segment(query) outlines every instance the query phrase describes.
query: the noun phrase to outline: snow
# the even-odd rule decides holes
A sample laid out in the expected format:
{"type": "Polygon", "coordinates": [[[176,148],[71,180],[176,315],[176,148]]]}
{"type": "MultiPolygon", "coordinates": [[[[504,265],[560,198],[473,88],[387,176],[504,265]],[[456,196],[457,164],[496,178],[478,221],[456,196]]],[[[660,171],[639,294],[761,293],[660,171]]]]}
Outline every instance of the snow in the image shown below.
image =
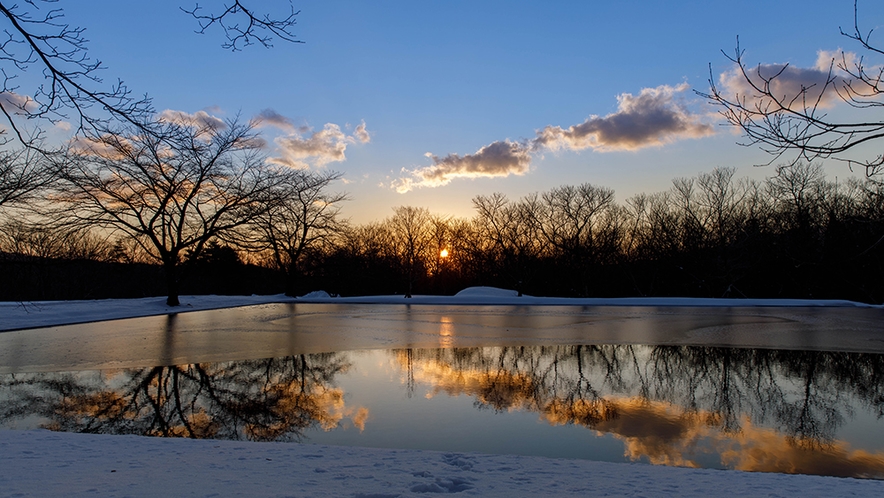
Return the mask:
{"type": "MultiPolygon", "coordinates": [[[[31,431],[0,430],[0,496],[238,496],[327,496],[382,497],[419,496],[429,493],[459,493],[472,496],[712,496],[726,493],[731,496],[884,496],[884,483],[879,481],[812,476],[680,468],[521,456],[448,453],[430,451],[339,447],[305,444],[176,439],[31,431]]],[[[455,296],[416,296],[407,300],[402,296],[339,298],[320,291],[295,299],[282,296],[181,296],[182,307],[168,308],[163,298],[60,302],[0,303],[0,331],[170,313],[279,302],[392,303],[413,304],[493,304],[644,306],[869,306],[848,301],[693,299],[676,298],[578,299],[518,297],[515,291],[481,287],[464,290],[455,296]]]]}
{"type": "Polygon", "coordinates": [[[266,296],[227,296],[209,295],[180,297],[181,306],[175,307],[166,306],[166,297],[153,297],[133,299],[113,299],[70,301],[0,302],[0,331],[55,326],[109,320],[224,308],[272,303],[295,302],[294,299],[281,294],[266,296]]]}
{"type": "Polygon", "coordinates": [[[479,286],[481,287],[470,287],[459,292],[454,296],[459,298],[466,297],[474,297],[478,298],[485,297],[518,297],[518,292],[514,290],[502,289],[491,287],[479,286]]]}
{"type": "Polygon", "coordinates": [[[414,295],[411,299],[400,295],[333,297],[321,289],[296,298],[283,295],[256,296],[220,296],[216,295],[180,296],[181,307],[170,307],[165,304],[165,297],[67,301],[0,302],[0,331],[13,330],[126,318],[272,303],[299,302],[308,303],[368,304],[453,305],[609,306],[638,306],[739,307],[850,307],[881,308],[874,305],[844,300],[768,299],[662,298],[557,298],[526,296],[519,297],[516,291],[489,287],[470,287],[452,296],[414,295]]]}
{"type": "Polygon", "coordinates": [[[392,450],[285,443],[254,443],[212,440],[195,440],[61,433],[46,431],[0,431],[0,496],[212,496],[389,497],[424,496],[428,493],[460,493],[471,496],[499,497],[530,496],[666,496],[703,497],[719,495],[726,490],[728,496],[881,496],[884,490],[883,482],[812,476],[752,473],[504,455],[487,455],[408,450],[392,450]]]}

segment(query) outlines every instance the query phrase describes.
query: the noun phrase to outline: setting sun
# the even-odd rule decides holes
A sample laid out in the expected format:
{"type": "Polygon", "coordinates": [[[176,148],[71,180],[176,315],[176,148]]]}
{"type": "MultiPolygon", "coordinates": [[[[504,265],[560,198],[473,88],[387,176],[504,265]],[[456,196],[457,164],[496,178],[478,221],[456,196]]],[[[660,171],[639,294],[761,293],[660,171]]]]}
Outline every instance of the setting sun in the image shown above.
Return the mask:
{"type": "Polygon", "coordinates": [[[449,256],[449,251],[446,249],[442,249],[439,254],[441,258],[445,258],[449,256]]]}

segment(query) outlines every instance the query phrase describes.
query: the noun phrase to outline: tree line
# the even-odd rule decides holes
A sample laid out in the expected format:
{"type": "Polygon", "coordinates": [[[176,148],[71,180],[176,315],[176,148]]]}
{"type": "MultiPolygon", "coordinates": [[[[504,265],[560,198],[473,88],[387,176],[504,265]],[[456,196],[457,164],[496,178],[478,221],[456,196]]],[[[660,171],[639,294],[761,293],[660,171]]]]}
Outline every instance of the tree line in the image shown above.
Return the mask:
{"type": "Polygon", "coordinates": [[[449,293],[471,285],[500,286],[535,295],[584,297],[661,296],[797,298],[841,298],[880,303],[883,297],[881,283],[882,185],[869,179],[829,182],[818,164],[796,163],[778,167],[774,175],[762,181],[736,178],[733,168],[721,168],[689,178],[676,178],[667,191],[633,196],[619,205],[611,189],[588,184],[560,187],[512,200],[501,194],[474,197],[475,216],[467,219],[447,217],[414,207],[400,207],[386,220],[343,230],[333,246],[311,255],[301,268],[311,287],[323,286],[339,294],[409,292],[449,293]]]}
{"type": "Polygon", "coordinates": [[[178,119],[117,128],[71,142],[64,150],[35,153],[28,149],[0,154],[0,263],[3,269],[2,299],[15,300],[167,295],[169,305],[177,305],[179,293],[285,293],[296,296],[319,288],[334,294],[450,294],[469,286],[483,285],[509,288],[533,295],[587,297],[649,296],[835,298],[884,302],[881,244],[884,232],[883,185],[873,178],[829,182],[820,164],[795,162],[779,166],[764,181],[736,178],[734,168],[718,168],[691,178],[676,178],[667,191],[636,195],[619,204],[612,189],[590,184],[568,185],[514,199],[498,193],[473,198],[474,216],[463,219],[434,213],[425,208],[401,205],[385,220],[352,225],[341,212],[347,194],[332,191],[340,173],[290,169],[265,162],[262,139],[249,124],[233,120],[223,123],[178,119]]]}

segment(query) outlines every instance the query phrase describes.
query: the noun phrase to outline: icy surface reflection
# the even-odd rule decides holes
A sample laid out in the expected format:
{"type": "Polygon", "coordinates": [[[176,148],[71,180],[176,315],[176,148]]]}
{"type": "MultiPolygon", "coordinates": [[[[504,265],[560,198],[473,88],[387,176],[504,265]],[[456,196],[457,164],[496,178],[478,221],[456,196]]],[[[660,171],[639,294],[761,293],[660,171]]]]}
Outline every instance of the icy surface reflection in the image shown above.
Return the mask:
{"type": "Polygon", "coordinates": [[[299,441],[370,446],[528,454],[699,467],[884,478],[884,354],[681,346],[596,345],[548,346],[378,350],[289,356],[280,358],[120,370],[15,374],[0,376],[0,423],[7,428],[47,427],[54,430],[177,437],[299,441]]]}

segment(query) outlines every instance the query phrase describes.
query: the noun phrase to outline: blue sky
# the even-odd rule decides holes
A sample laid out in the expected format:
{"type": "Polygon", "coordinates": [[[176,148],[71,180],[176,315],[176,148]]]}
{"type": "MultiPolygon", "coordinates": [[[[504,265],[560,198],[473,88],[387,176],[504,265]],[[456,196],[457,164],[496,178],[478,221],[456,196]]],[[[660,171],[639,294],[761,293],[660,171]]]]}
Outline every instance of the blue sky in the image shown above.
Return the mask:
{"type": "MultiPolygon", "coordinates": [[[[752,166],[770,160],[762,151],[735,145],[739,139],[692,90],[708,90],[709,63],[715,76],[731,68],[720,50],[732,52],[738,35],[749,63],[789,63],[796,67],[814,67],[820,50],[859,50],[837,30],[853,28],[853,1],[845,0],[821,2],[736,0],[727,2],[697,1],[542,2],[514,1],[296,1],[292,4],[301,11],[295,31],[303,45],[277,41],[271,50],[254,45],[234,54],[221,49],[222,33],[195,34],[196,22],[178,9],[194,5],[186,0],[137,1],[60,2],[70,23],[85,27],[91,55],[105,63],[105,80],[123,79],[136,93],[149,93],[159,111],[203,112],[224,119],[265,117],[261,132],[273,147],[267,152],[281,163],[345,173],[336,189],[351,194],[343,213],[359,224],[388,217],[399,204],[426,207],[437,213],[470,217],[475,195],[501,192],[513,198],[567,184],[591,183],[613,188],[620,202],[637,193],[667,190],[672,179],[726,166],[738,168],[738,176],[764,177],[772,170],[752,166]],[[675,121],[655,130],[635,131],[625,109],[649,105],[675,121]]],[[[860,1],[861,25],[869,30],[884,20],[884,4],[860,1]]],[[[829,175],[848,176],[843,166],[832,165],[829,175]]],[[[252,2],[272,10],[285,2],[252,2]]],[[[200,2],[208,10],[217,9],[218,1],[200,2]]]]}

